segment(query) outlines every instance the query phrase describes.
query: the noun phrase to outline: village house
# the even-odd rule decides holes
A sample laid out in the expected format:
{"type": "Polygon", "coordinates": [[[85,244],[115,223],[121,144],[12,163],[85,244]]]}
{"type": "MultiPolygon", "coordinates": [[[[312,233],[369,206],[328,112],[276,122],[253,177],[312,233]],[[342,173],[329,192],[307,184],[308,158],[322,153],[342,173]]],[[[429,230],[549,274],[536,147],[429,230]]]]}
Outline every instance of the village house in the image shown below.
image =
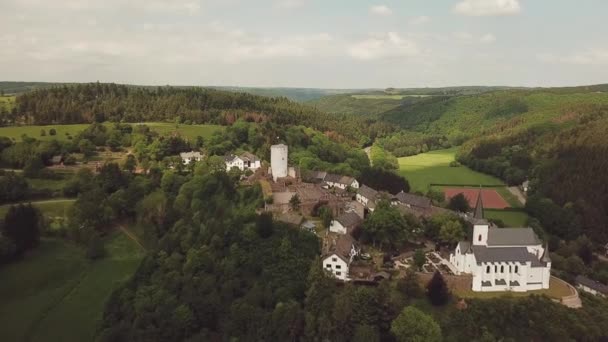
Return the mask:
{"type": "Polygon", "coordinates": [[[350,187],[350,188],[357,189],[359,188],[359,182],[354,178],[349,176],[345,176],[327,173],[323,180],[326,183],[328,187],[333,188],[339,188],[345,190],[350,187]]]}
{"type": "Polygon", "coordinates": [[[409,208],[426,210],[430,208],[432,204],[429,198],[408,193],[402,191],[397,194],[391,197],[391,205],[403,205],[409,208]]]}
{"type": "Polygon", "coordinates": [[[365,185],[361,185],[357,192],[356,197],[357,202],[358,202],[367,207],[371,209],[371,203],[373,202],[377,199],[379,192],[365,185]]]}
{"type": "Polygon", "coordinates": [[[604,297],[608,296],[608,286],[596,281],[580,275],[575,278],[577,288],[588,293],[599,296],[604,297]]]}
{"type": "Polygon", "coordinates": [[[347,235],[339,235],[333,242],[328,251],[323,258],[323,262],[322,267],[336,278],[345,281],[350,280],[349,275],[349,268],[355,256],[359,254],[360,251],[357,246],[355,241],[351,235],[345,234],[347,235]]]}
{"type": "Polygon", "coordinates": [[[483,216],[483,205],[480,192],[476,206],[474,216],[474,225],[472,241],[460,241],[450,257],[450,262],[457,270],[457,274],[467,273],[473,275],[472,290],[484,292],[497,291],[507,291],[522,292],[549,288],[551,264],[548,247],[543,247],[540,240],[531,228],[495,228],[490,226],[483,216]]]}
{"type": "Polygon", "coordinates": [[[354,212],[353,211],[344,213],[336,218],[332,220],[329,228],[330,232],[341,234],[351,234],[353,230],[361,224],[363,220],[362,221],[361,217],[354,212]]]}
{"type": "Polygon", "coordinates": [[[202,160],[202,154],[199,152],[192,151],[190,152],[184,152],[180,153],[180,156],[184,164],[187,165],[194,161],[198,162],[202,160]]]}
{"type": "Polygon", "coordinates": [[[224,158],[226,166],[226,170],[229,171],[236,166],[240,171],[244,171],[248,169],[254,171],[261,167],[261,162],[259,158],[251,153],[245,152],[240,155],[229,155],[224,158]]]}
{"type": "Polygon", "coordinates": [[[63,160],[63,159],[62,155],[54,155],[56,156],[52,156],[51,161],[50,159],[52,165],[58,165],[62,164],[63,160]]]}

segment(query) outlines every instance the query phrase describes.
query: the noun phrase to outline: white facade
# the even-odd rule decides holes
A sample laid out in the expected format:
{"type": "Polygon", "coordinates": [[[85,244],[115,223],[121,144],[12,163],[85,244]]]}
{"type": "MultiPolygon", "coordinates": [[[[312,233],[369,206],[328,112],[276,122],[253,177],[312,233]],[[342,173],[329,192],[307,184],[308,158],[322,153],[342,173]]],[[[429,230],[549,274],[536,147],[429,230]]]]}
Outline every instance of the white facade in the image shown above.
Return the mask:
{"type": "Polygon", "coordinates": [[[323,261],[323,268],[329,272],[335,277],[341,280],[347,280],[349,272],[349,263],[338,255],[334,253],[326,257],[323,261]]]}
{"type": "Polygon", "coordinates": [[[359,182],[355,179],[354,178],[347,183],[340,181],[332,182],[334,181],[326,181],[329,187],[336,187],[341,189],[346,190],[349,186],[354,189],[358,189],[359,187],[359,182]]]}
{"type": "Polygon", "coordinates": [[[181,157],[183,163],[186,165],[190,164],[193,161],[197,161],[197,162],[202,160],[202,154],[199,152],[190,151],[192,152],[186,152],[180,153],[180,157],[181,157]]]}
{"type": "Polygon", "coordinates": [[[356,198],[357,202],[358,202],[364,205],[365,206],[367,206],[369,199],[360,194],[356,194],[356,198]]]}
{"type": "Polygon", "coordinates": [[[237,167],[239,170],[243,171],[248,169],[254,171],[261,167],[261,163],[260,160],[245,160],[241,157],[235,156],[232,160],[229,159],[225,161],[226,165],[226,171],[230,171],[233,167],[237,167]]]}
{"type": "Polygon", "coordinates": [[[473,238],[471,242],[465,241],[460,242],[450,257],[450,261],[459,273],[473,274],[472,290],[477,291],[487,292],[494,291],[508,291],[523,292],[549,288],[551,262],[548,256],[548,250],[543,247],[531,228],[490,228],[488,223],[484,221],[477,221],[474,226],[473,238]]]}
{"type": "Polygon", "coordinates": [[[271,145],[271,170],[273,179],[276,183],[277,178],[283,178],[288,176],[288,146],[283,144],[276,145],[271,145]]]}
{"type": "Polygon", "coordinates": [[[329,230],[332,232],[340,234],[346,234],[347,232],[347,228],[342,225],[338,220],[334,219],[333,219],[330,224],[329,230]]]}

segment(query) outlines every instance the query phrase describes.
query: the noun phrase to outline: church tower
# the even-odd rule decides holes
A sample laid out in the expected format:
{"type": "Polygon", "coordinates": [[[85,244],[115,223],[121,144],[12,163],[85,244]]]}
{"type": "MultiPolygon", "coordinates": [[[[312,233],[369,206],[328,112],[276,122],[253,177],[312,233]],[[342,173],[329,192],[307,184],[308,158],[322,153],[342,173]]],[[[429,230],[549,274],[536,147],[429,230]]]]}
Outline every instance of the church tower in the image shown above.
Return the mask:
{"type": "Polygon", "coordinates": [[[485,220],[484,215],[483,205],[482,198],[482,192],[480,188],[478,195],[473,218],[474,225],[473,230],[473,245],[487,245],[488,233],[489,227],[489,223],[485,220]]]}

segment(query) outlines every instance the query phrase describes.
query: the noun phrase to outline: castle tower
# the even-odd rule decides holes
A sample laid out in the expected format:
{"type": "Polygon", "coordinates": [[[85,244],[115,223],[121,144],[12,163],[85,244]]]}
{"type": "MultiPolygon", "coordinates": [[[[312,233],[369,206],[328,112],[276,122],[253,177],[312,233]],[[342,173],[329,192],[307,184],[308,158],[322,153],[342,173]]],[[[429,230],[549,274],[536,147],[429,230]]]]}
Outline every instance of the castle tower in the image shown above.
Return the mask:
{"type": "Polygon", "coordinates": [[[278,178],[288,177],[288,146],[284,144],[279,144],[277,145],[271,145],[271,170],[273,179],[275,183],[278,178]]]}

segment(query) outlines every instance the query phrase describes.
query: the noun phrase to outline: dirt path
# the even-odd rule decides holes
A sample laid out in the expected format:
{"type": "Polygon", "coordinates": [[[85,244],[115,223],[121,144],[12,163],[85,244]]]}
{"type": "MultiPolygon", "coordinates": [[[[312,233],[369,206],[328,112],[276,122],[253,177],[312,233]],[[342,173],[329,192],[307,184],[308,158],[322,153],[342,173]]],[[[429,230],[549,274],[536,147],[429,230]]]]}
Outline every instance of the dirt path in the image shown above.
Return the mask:
{"type": "Polygon", "coordinates": [[[372,164],[371,152],[371,148],[373,147],[370,146],[365,148],[364,147],[364,151],[367,155],[370,162],[370,166],[374,166],[372,164]]]}
{"type": "Polygon", "coordinates": [[[519,188],[517,186],[513,186],[511,187],[507,187],[507,188],[513,195],[517,197],[517,198],[523,206],[524,205],[526,204],[526,198],[519,188]]]}
{"type": "Polygon", "coordinates": [[[146,249],[135,234],[128,230],[124,225],[120,224],[119,223],[118,227],[127,237],[133,241],[134,241],[145,253],[146,249]]]}

